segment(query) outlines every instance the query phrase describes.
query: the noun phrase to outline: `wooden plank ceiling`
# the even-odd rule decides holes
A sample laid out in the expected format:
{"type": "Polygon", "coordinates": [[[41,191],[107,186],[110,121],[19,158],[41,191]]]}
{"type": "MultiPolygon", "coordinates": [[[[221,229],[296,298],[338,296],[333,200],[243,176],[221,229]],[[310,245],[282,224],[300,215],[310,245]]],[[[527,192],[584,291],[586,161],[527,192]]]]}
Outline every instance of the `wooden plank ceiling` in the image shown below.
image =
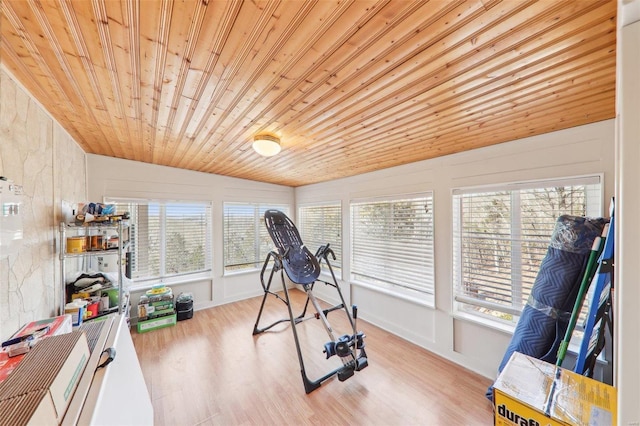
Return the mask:
{"type": "Polygon", "coordinates": [[[2,0],[0,59],[6,67],[89,153],[293,186],[314,183],[445,155],[614,117],[615,81],[616,1],[504,0],[358,1],[68,0],[2,0]],[[281,136],[283,151],[275,157],[263,158],[250,149],[253,135],[266,131],[281,136]]]}

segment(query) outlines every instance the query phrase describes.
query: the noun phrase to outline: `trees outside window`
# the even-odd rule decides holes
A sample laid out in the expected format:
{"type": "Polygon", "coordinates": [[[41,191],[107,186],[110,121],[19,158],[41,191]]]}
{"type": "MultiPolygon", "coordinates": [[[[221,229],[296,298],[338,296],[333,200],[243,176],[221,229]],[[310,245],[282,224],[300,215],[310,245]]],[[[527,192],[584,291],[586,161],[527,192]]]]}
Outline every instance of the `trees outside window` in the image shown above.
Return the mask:
{"type": "Polygon", "coordinates": [[[298,225],[301,236],[304,243],[313,254],[318,248],[323,245],[329,244],[337,259],[330,259],[332,269],[338,278],[341,277],[342,263],[342,220],[341,203],[336,203],[318,204],[306,206],[301,206],[298,211],[298,225]]]}
{"type": "Polygon", "coordinates": [[[264,222],[264,212],[269,209],[277,209],[288,215],[289,209],[288,205],[225,202],[223,222],[224,232],[224,266],[225,272],[236,272],[261,268],[268,253],[272,250],[274,246],[264,222]]]}
{"type": "Polygon", "coordinates": [[[150,281],[160,281],[173,277],[210,272],[212,261],[211,238],[212,234],[211,203],[191,202],[170,202],[143,200],[114,200],[119,213],[128,212],[130,216],[131,252],[131,261],[132,279],[137,282],[150,281]]]}
{"type": "Polygon", "coordinates": [[[454,228],[453,272],[457,309],[469,313],[482,315],[509,322],[515,322],[528,298],[547,248],[557,220],[560,215],[600,216],[602,202],[600,176],[586,177],[499,185],[488,188],[463,188],[455,190],[453,196],[454,228]]]}

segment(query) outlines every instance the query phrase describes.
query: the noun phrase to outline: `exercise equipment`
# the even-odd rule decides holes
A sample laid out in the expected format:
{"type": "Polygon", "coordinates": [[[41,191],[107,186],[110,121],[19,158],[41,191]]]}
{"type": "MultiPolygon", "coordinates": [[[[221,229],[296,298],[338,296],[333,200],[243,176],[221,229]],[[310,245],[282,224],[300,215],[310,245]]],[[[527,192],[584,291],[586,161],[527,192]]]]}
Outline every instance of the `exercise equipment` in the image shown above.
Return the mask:
{"type": "Polygon", "coordinates": [[[320,387],[321,383],[335,375],[341,382],[354,375],[354,372],[364,369],[368,364],[364,341],[365,335],[357,330],[357,306],[352,306],[351,313],[346,305],[330,263],[330,257],[335,261],[335,254],[329,244],[319,247],[314,256],[303,243],[295,225],[285,214],[277,210],[267,210],[264,215],[266,227],[277,249],[269,252],[262,267],[260,278],[264,293],[257,319],[254,326],[253,335],[262,333],[283,322],[290,322],[306,394],[320,387]],[[343,365],[314,380],[310,379],[306,372],[297,329],[297,324],[310,319],[320,319],[331,340],[322,347],[327,359],[338,355],[343,365]],[[287,305],[288,317],[261,328],[259,324],[267,299],[270,294],[287,305]],[[336,289],[341,303],[323,310],[313,292],[314,284],[321,282],[336,289]],[[301,314],[294,317],[284,273],[286,273],[290,281],[302,287],[307,297],[301,314]],[[336,335],[327,318],[329,312],[344,310],[351,328],[352,334],[336,335]],[[283,289],[283,296],[271,290],[273,278],[279,271],[283,289]],[[333,282],[319,280],[322,260],[326,263],[333,282]],[[265,285],[264,276],[270,262],[274,262],[265,285]],[[307,317],[309,302],[316,312],[307,317]]]}

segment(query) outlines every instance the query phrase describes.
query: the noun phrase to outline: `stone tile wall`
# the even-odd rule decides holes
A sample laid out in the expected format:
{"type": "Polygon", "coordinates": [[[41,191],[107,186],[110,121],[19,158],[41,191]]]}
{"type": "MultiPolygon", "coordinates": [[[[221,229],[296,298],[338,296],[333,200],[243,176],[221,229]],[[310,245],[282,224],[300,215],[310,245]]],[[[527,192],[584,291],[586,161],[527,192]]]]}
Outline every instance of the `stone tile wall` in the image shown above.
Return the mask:
{"type": "Polygon", "coordinates": [[[61,206],[63,201],[75,203],[86,200],[86,155],[73,139],[30,95],[5,68],[0,68],[0,176],[6,176],[23,187],[22,206],[22,219],[24,231],[24,239],[17,253],[0,260],[0,338],[4,339],[26,322],[55,315],[61,298],[60,271],[57,249],[58,224],[61,219],[61,206]]]}

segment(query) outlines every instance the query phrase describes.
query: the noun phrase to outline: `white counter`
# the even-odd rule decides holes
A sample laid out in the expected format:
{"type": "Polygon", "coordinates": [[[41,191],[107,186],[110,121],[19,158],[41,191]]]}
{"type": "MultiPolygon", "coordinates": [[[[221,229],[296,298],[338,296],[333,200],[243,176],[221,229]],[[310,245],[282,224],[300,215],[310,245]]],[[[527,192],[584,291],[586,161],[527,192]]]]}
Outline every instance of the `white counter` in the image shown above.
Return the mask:
{"type": "Polygon", "coordinates": [[[62,423],[64,425],[153,425],[153,408],[125,317],[120,315],[113,315],[104,319],[104,324],[95,342],[95,347],[62,423]],[[114,360],[104,367],[97,367],[109,357],[105,351],[109,348],[115,348],[114,360]]]}

